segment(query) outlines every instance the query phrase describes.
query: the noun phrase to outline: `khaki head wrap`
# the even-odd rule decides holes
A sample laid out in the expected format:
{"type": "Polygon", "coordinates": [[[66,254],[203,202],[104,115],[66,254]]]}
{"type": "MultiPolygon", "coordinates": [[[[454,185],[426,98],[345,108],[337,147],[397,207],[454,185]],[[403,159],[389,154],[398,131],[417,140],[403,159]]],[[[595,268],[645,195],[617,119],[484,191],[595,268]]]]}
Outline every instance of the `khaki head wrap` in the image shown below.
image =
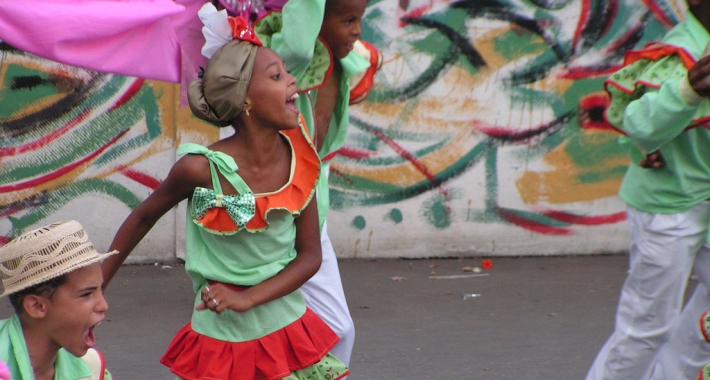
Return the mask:
{"type": "Polygon", "coordinates": [[[190,108],[195,116],[221,127],[231,125],[238,115],[242,112],[254,65],[256,53],[258,46],[246,41],[234,40],[226,44],[215,53],[208,63],[202,78],[192,81],[188,88],[188,99],[190,108]]]}

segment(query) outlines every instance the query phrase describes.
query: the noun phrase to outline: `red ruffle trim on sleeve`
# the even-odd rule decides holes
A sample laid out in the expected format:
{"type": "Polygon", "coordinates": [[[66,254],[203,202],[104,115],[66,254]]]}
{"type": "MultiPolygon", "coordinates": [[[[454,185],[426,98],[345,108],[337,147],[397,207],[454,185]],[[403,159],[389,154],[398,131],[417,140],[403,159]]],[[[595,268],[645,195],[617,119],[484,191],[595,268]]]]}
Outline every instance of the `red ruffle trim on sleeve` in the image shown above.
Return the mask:
{"type": "Polygon", "coordinates": [[[653,42],[646,45],[644,49],[628,51],[625,55],[623,65],[626,66],[631,64],[639,60],[644,59],[655,61],[664,57],[676,54],[680,57],[685,67],[689,69],[695,64],[696,60],[683,48],[673,45],[657,42],[653,42]]]}
{"type": "Polygon", "coordinates": [[[244,342],[227,342],[205,336],[193,331],[189,323],[177,333],[160,361],[176,375],[185,380],[263,380],[280,379],[287,376],[293,371],[306,368],[321,360],[339,340],[336,334],[311,310],[307,308],[303,316],[286,327],[258,339],[244,342]]]}
{"type": "Polygon", "coordinates": [[[381,68],[383,61],[382,54],[373,45],[366,41],[360,40],[360,41],[369,53],[369,58],[370,66],[359,81],[351,88],[349,96],[349,104],[352,105],[360,103],[367,99],[370,89],[373,85],[376,72],[381,68]]]}

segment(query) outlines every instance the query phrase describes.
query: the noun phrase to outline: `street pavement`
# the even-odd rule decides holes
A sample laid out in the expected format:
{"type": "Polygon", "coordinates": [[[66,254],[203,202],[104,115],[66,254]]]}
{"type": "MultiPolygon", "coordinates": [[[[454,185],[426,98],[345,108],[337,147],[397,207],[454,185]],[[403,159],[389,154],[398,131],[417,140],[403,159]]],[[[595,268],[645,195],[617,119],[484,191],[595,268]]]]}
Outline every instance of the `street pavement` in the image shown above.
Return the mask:
{"type": "MultiPolygon", "coordinates": [[[[468,270],[481,266],[481,258],[408,260],[396,259],[366,260],[343,260],[339,262],[346,295],[356,328],[356,340],[348,380],[408,379],[434,379],[559,380],[582,379],[600,347],[612,331],[617,300],[627,270],[627,257],[623,255],[492,258],[492,268],[477,273],[468,270]]],[[[175,379],[173,375],[159,363],[159,359],[176,331],[189,321],[193,296],[190,281],[180,263],[122,267],[105,293],[110,306],[105,323],[97,328],[98,348],[106,356],[109,368],[116,379],[175,379]]],[[[0,303],[0,318],[7,318],[13,311],[5,298],[0,303]]]]}

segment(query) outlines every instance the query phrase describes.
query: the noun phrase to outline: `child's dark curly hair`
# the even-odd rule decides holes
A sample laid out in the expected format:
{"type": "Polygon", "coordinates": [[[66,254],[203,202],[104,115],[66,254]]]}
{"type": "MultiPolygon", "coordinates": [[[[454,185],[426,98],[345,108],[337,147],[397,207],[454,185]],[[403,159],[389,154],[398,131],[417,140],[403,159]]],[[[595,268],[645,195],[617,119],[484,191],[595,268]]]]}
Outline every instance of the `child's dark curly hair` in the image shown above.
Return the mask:
{"type": "Polygon", "coordinates": [[[67,282],[67,276],[65,274],[19,291],[15,293],[8,295],[9,300],[17,314],[21,314],[24,313],[23,302],[26,296],[31,295],[40,295],[45,296],[51,299],[53,296],[57,288],[61,286],[67,282]]]}

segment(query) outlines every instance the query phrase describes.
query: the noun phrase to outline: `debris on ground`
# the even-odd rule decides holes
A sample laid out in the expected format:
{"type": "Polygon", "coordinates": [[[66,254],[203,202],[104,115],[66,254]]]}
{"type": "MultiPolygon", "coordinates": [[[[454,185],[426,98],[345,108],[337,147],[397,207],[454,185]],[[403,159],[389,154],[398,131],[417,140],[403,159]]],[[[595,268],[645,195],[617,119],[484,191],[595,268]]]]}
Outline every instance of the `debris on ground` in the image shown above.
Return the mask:
{"type": "MultiPolygon", "coordinates": [[[[481,277],[485,277],[489,275],[486,273],[480,273],[478,274],[457,275],[440,276],[435,274],[429,276],[429,279],[460,279],[464,278],[481,277]]],[[[434,273],[436,272],[431,272],[434,273]]]]}
{"type": "Polygon", "coordinates": [[[485,269],[491,269],[492,267],[492,260],[490,259],[483,259],[482,262],[482,268],[485,269]]]}

